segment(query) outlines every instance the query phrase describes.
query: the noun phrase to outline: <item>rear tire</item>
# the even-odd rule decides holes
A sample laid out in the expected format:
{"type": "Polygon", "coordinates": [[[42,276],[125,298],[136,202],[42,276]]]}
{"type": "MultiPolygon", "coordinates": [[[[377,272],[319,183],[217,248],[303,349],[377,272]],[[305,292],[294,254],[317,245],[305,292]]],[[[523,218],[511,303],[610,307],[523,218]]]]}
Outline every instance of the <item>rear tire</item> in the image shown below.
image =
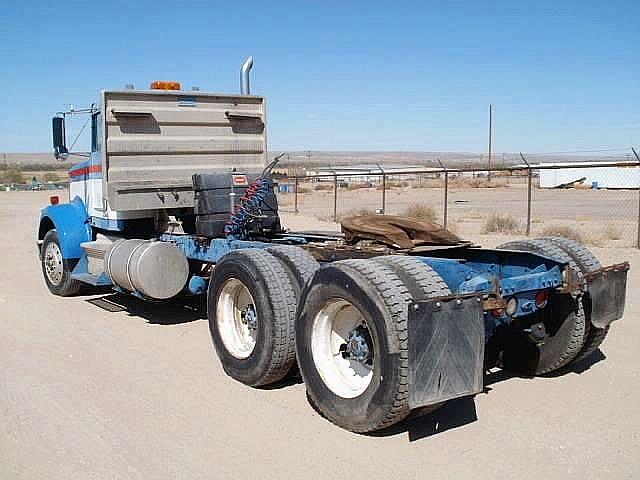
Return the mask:
{"type": "MultiPolygon", "coordinates": [[[[295,296],[296,306],[300,298],[301,291],[311,279],[320,265],[308,251],[300,247],[291,245],[276,245],[267,248],[266,250],[280,261],[288,275],[294,290],[295,296]]],[[[288,374],[288,378],[300,379],[300,374],[299,369],[296,362],[294,362],[288,374]]]]}
{"type": "Polygon", "coordinates": [[[310,401],[319,413],[335,424],[350,431],[363,433],[385,428],[403,419],[409,414],[408,395],[408,335],[407,328],[408,306],[411,296],[399,277],[385,266],[366,260],[344,260],[319,268],[311,282],[302,292],[296,326],[296,346],[298,361],[310,401]],[[358,345],[367,347],[358,351],[358,345]]]}
{"type": "Polygon", "coordinates": [[[66,297],[76,295],[81,289],[82,283],[72,278],[71,275],[73,269],[77,263],[78,259],[64,259],[62,255],[62,250],[57,232],[54,228],[45,234],[41,250],[41,265],[46,286],[55,295],[66,297]]]}
{"type": "Polygon", "coordinates": [[[302,290],[311,279],[320,265],[308,251],[300,247],[289,245],[277,245],[266,248],[266,250],[280,261],[288,274],[296,295],[296,302],[299,297],[302,290]]]}
{"type": "Polygon", "coordinates": [[[214,267],[208,291],[208,311],[209,327],[216,352],[226,373],[234,379],[251,386],[259,386],[277,382],[285,376],[295,361],[294,324],[296,308],[294,291],[288,276],[279,260],[264,250],[254,249],[240,249],[225,255],[214,267]]]}
{"type": "MultiPolygon", "coordinates": [[[[451,290],[437,272],[418,258],[402,255],[376,256],[373,261],[389,268],[394,271],[403,282],[414,301],[421,301],[439,297],[448,296],[452,294],[451,290]]],[[[446,402],[421,407],[419,412],[420,416],[428,414],[435,411],[444,405],[446,402]]]]}
{"type": "Polygon", "coordinates": [[[420,301],[438,297],[451,295],[451,291],[440,275],[436,272],[428,265],[421,261],[419,258],[401,255],[385,256],[375,257],[373,261],[390,269],[401,279],[415,301],[420,301]]]}
{"type": "MultiPolygon", "coordinates": [[[[543,321],[547,331],[547,337],[544,344],[536,348],[530,343],[522,345],[510,335],[503,354],[503,361],[505,368],[519,370],[524,369],[526,373],[533,373],[540,375],[551,373],[563,367],[573,361],[583,347],[586,333],[588,328],[582,304],[568,294],[552,294],[549,298],[548,306],[542,311],[544,317],[543,321]]],[[[554,243],[546,239],[522,240],[505,243],[496,248],[501,249],[518,250],[540,254],[569,264],[570,267],[580,274],[580,269],[574,260],[554,243]]]]}
{"type": "MultiPolygon", "coordinates": [[[[584,275],[597,270],[602,267],[601,263],[593,253],[577,241],[561,237],[545,237],[544,239],[552,242],[564,250],[576,263],[584,275]]],[[[592,355],[600,346],[608,334],[609,326],[602,328],[596,327],[590,322],[591,300],[587,292],[582,298],[583,307],[585,312],[587,322],[586,325],[588,330],[583,347],[572,363],[576,363],[592,355]]]]}

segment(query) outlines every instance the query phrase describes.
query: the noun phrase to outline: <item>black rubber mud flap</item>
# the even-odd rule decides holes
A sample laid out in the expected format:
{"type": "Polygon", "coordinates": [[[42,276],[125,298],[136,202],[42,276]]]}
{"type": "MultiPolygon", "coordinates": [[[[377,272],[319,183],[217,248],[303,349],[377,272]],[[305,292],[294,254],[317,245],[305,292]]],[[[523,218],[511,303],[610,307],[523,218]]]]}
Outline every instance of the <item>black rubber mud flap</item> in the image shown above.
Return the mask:
{"type": "Polygon", "coordinates": [[[587,279],[588,293],[590,297],[592,306],[591,313],[591,323],[599,328],[605,328],[612,322],[619,319],[623,316],[626,297],[626,287],[628,264],[621,264],[603,268],[595,272],[588,274],[587,279]]]}
{"type": "Polygon", "coordinates": [[[413,303],[409,306],[408,323],[409,345],[409,405],[412,409],[478,393],[483,390],[483,371],[485,336],[485,329],[481,302],[478,296],[468,296],[463,298],[432,300],[413,303]]]}

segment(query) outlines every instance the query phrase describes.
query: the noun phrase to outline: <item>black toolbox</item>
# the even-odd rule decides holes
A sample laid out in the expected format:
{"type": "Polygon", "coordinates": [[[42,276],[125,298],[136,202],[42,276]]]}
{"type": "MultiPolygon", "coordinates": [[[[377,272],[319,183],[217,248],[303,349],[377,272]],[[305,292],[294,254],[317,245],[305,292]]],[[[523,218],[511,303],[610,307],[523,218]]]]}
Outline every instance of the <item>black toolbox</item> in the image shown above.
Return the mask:
{"type": "MultiPolygon", "coordinates": [[[[225,227],[231,219],[233,213],[237,212],[250,185],[258,178],[259,174],[243,174],[232,172],[229,173],[209,174],[194,174],[192,178],[194,194],[194,209],[196,234],[210,237],[221,237],[225,235],[225,227]]],[[[281,231],[278,215],[277,199],[272,187],[267,193],[249,218],[246,227],[251,233],[262,234],[281,231]]],[[[271,179],[266,180],[272,185],[271,179]]]]}

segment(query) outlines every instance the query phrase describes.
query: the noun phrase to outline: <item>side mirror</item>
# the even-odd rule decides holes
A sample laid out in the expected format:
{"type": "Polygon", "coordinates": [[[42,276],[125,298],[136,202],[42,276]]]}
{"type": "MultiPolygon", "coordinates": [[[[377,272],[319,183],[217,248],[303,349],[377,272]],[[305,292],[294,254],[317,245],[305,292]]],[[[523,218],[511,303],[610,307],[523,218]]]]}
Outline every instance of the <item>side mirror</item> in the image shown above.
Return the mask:
{"type": "Polygon", "coordinates": [[[54,117],[52,120],[52,129],[53,139],[54,155],[56,159],[64,158],[68,155],[68,150],[66,146],[65,131],[65,121],[63,117],[54,117]]]}

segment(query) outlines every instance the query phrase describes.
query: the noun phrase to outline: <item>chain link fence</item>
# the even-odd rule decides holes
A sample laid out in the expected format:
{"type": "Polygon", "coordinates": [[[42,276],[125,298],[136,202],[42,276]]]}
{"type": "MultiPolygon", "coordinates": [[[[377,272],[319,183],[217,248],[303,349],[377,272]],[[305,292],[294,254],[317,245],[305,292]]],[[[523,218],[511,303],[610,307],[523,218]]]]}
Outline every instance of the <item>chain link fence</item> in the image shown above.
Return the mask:
{"type": "Polygon", "coordinates": [[[462,168],[448,169],[444,166],[409,171],[377,169],[365,172],[345,172],[338,168],[332,173],[291,176],[282,176],[278,179],[281,210],[328,222],[338,222],[347,216],[371,213],[398,214],[438,222],[461,236],[484,234],[563,235],[594,246],[640,247],[640,161],[557,164],[532,164],[522,155],[523,164],[492,169],[462,168]]]}

